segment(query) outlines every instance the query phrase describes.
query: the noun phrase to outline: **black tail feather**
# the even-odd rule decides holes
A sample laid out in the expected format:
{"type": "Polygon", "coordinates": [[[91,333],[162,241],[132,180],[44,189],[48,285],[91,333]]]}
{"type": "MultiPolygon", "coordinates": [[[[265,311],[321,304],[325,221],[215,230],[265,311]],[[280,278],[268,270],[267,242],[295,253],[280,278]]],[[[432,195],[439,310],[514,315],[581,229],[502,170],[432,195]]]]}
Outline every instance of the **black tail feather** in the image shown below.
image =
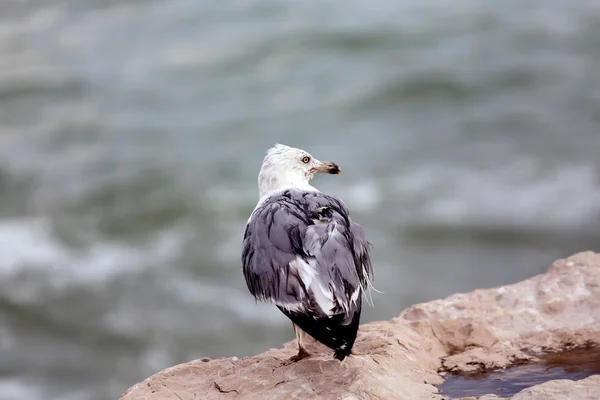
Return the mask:
{"type": "Polygon", "coordinates": [[[332,316],[316,315],[309,313],[293,312],[281,307],[278,307],[291,321],[316,340],[334,350],[334,358],[342,360],[351,353],[356,337],[360,321],[361,307],[362,300],[360,295],[355,305],[347,313],[336,314],[332,316]]]}
{"type": "Polygon", "coordinates": [[[347,352],[344,350],[335,350],[334,353],[334,358],[338,359],[338,360],[342,361],[344,360],[346,356],[347,356],[352,352],[347,352]]]}

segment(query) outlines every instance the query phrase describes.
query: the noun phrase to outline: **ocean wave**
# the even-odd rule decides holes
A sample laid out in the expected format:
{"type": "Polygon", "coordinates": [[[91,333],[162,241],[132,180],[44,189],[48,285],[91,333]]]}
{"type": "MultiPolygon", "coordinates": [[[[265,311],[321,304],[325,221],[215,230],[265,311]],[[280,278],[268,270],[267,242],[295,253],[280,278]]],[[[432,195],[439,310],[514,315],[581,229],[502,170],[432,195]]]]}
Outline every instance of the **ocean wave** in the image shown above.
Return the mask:
{"type": "Polygon", "coordinates": [[[408,174],[396,180],[392,190],[407,204],[412,204],[409,211],[401,212],[397,220],[405,237],[415,240],[428,242],[444,240],[448,241],[469,239],[504,246],[510,243],[520,246],[527,246],[578,250],[594,247],[600,236],[598,228],[600,219],[600,195],[599,178],[596,168],[590,164],[573,164],[548,168],[531,160],[529,163],[508,165],[494,171],[453,166],[431,165],[422,168],[414,174],[408,174]]]}
{"type": "Polygon", "coordinates": [[[0,379],[0,391],[3,400],[21,400],[25,399],[36,400],[44,400],[49,398],[44,395],[44,388],[30,383],[11,378],[0,379]]]}
{"type": "Polygon", "coordinates": [[[69,72],[50,67],[43,67],[27,70],[23,70],[16,74],[12,75],[4,74],[0,75],[0,101],[5,102],[14,101],[27,96],[44,96],[54,98],[81,96],[83,92],[83,83],[75,77],[69,72]]]}
{"type": "MultiPolygon", "coordinates": [[[[23,273],[34,272],[42,275],[47,279],[35,281],[34,284],[60,291],[71,285],[87,285],[94,286],[121,276],[138,272],[149,265],[167,263],[179,254],[184,235],[177,231],[158,232],[144,245],[135,248],[122,243],[98,242],[83,250],[74,250],[61,243],[54,235],[51,222],[47,219],[18,219],[0,221],[0,246],[4,249],[0,255],[0,274],[5,284],[13,277],[23,273]]],[[[21,291],[12,284],[8,284],[3,290],[18,299],[36,301],[36,288],[21,291]]]]}

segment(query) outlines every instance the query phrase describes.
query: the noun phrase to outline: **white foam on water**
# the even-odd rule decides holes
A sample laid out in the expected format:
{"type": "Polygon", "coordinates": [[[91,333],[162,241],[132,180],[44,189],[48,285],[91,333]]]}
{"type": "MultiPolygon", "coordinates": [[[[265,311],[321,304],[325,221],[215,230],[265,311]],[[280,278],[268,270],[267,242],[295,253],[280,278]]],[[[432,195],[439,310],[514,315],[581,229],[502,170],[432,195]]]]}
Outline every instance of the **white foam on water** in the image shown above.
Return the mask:
{"type": "MultiPolygon", "coordinates": [[[[246,188],[240,189],[239,185],[228,185],[224,186],[220,185],[213,185],[204,192],[209,204],[211,204],[215,212],[221,213],[225,215],[230,214],[232,209],[239,209],[248,205],[248,199],[254,198],[256,202],[259,200],[258,191],[258,187],[248,185],[246,188]]],[[[258,175],[258,169],[256,174],[258,175]]]]}
{"type": "MultiPolygon", "coordinates": [[[[239,290],[233,287],[220,285],[216,283],[211,283],[204,281],[174,279],[166,283],[169,292],[183,304],[196,304],[201,305],[210,304],[214,307],[224,309],[236,315],[237,319],[246,323],[257,323],[273,325],[279,325],[286,320],[281,318],[281,314],[273,305],[264,303],[256,302],[249,292],[239,290]]],[[[240,271],[240,280],[244,280],[240,271]]]]}
{"type": "Polygon", "coordinates": [[[383,196],[382,191],[378,185],[372,180],[363,180],[355,183],[349,188],[343,200],[350,209],[351,214],[353,211],[360,212],[368,212],[374,210],[380,206],[383,200],[383,196]]]}
{"type": "MultiPolygon", "coordinates": [[[[67,247],[54,237],[49,220],[43,219],[0,220],[0,279],[7,279],[20,273],[35,272],[47,273],[45,281],[34,283],[48,285],[57,291],[74,284],[95,285],[125,274],[135,273],[151,265],[161,264],[173,259],[179,254],[185,236],[182,232],[173,230],[159,233],[152,236],[145,245],[134,247],[119,242],[99,242],[84,250],[74,250],[67,247]]],[[[35,300],[36,290],[20,290],[13,293],[22,301],[35,300]]]]}
{"type": "Polygon", "coordinates": [[[25,399],[32,400],[45,400],[49,398],[44,394],[40,388],[37,388],[33,385],[27,383],[23,380],[6,378],[4,379],[0,379],[0,398],[3,400],[21,400],[25,399]]]}
{"type": "Polygon", "coordinates": [[[540,165],[533,165],[528,169],[521,169],[513,164],[499,170],[493,171],[462,167],[450,167],[439,165],[431,165],[418,169],[412,174],[398,178],[394,183],[394,191],[397,195],[406,199],[411,197],[425,199],[416,206],[418,212],[411,216],[444,225],[472,223],[483,223],[488,226],[496,224],[500,225],[529,226],[548,228],[575,228],[592,217],[600,215],[600,188],[597,183],[600,177],[592,164],[580,164],[564,165],[546,170],[540,165]]]}
{"type": "Polygon", "coordinates": [[[242,242],[245,229],[245,222],[238,219],[232,221],[222,222],[219,227],[220,232],[217,233],[220,235],[219,243],[215,250],[215,254],[221,263],[226,266],[231,266],[235,269],[241,268],[241,264],[242,242]]]}

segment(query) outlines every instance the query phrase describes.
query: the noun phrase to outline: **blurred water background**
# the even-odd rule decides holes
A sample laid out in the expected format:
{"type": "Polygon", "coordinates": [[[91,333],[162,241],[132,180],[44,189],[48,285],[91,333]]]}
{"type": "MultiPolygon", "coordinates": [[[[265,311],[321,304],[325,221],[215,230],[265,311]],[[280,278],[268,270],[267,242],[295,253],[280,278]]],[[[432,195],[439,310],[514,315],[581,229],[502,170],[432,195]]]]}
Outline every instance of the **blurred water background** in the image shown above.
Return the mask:
{"type": "Polygon", "coordinates": [[[316,177],[315,186],[343,198],[374,244],[376,282],[375,308],[365,308],[363,322],[392,318],[407,306],[462,291],[511,283],[544,271],[553,260],[583,249],[600,249],[600,3],[596,0],[327,1],[259,0],[237,1],[159,0],[2,0],[0,7],[0,400],[100,400],[116,398],[130,385],[167,366],[197,358],[252,355],[294,338],[290,323],[274,307],[255,303],[247,291],[240,268],[241,238],[246,221],[257,200],[256,176],[266,148],[276,142],[304,148],[320,159],[339,162],[344,175],[316,177]]]}

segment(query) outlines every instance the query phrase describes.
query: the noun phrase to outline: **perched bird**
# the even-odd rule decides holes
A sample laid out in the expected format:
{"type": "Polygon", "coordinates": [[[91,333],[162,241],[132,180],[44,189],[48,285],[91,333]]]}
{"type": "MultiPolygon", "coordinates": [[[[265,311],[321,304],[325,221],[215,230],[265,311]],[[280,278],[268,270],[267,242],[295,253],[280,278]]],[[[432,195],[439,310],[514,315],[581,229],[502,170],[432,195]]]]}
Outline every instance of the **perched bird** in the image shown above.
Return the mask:
{"type": "Polygon", "coordinates": [[[373,274],[369,251],[370,247],[362,227],[350,219],[348,210],[342,200],[321,192],[308,183],[316,173],[340,174],[340,168],[332,162],[321,162],[303,150],[278,144],[267,151],[258,178],[260,200],[247,222],[243,240],[242,265],[246,283],[252,295],[258,300],[273,303],[292,321],[298,344],[298,354],[290,359],[297,362],[309,355],[303,344],[304,332],[335,351],[333,356],[341,361],[350,354],[356,338],[361,311],[362,295],[370,286],[373,274]]]}

